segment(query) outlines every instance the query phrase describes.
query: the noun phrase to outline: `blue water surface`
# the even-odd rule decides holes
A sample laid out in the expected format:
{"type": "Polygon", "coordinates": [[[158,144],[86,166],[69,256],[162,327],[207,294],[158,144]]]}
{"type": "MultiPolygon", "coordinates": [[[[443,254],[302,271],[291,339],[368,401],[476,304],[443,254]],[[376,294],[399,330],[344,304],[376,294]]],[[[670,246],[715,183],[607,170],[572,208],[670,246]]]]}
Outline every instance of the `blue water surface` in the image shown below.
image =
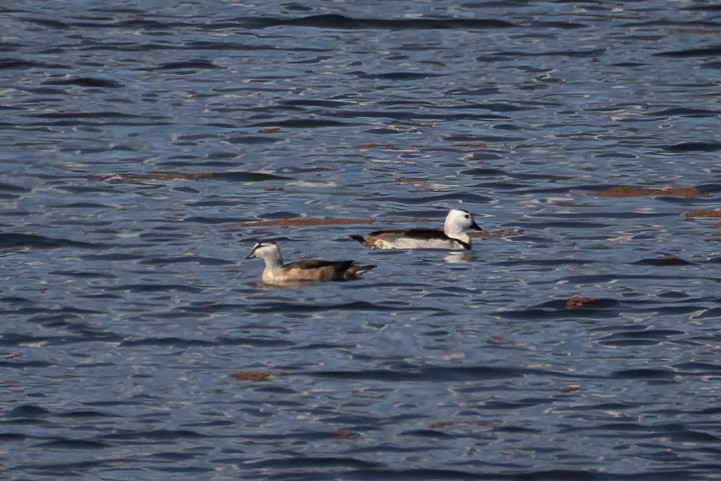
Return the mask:
{"type": "Polygon", "coordinates": [[[721,477],[719,241],[721,10],[703,1],[585,2],[322,1],[44,2],[31,0],[2,6],[0,65],[0,311],[0,470],[5,480],[252,480],[528,480],[707,480],[721,477]],[[384,228],[441,226],[448,208],[470,209],[487,233],[474,239],[471,252],[368,251],[347,236],[384,228]],[[277,239],[286,259],[353,259],[378,266],[361,280],[275,289],[260,284],[261,262],[243,259],[258,239],[277,239]]]}

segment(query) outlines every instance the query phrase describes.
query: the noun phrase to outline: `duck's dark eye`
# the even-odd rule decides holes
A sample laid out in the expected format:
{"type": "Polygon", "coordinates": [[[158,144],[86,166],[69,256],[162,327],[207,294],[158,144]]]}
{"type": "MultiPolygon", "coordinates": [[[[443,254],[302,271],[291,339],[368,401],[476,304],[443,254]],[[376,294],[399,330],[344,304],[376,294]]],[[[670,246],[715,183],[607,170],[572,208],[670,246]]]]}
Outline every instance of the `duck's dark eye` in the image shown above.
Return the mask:
{"type": "Polygon", "coordinates": [[[466,219],[470,219],[470,214],[465,214],[464,217],[466,219]]]}

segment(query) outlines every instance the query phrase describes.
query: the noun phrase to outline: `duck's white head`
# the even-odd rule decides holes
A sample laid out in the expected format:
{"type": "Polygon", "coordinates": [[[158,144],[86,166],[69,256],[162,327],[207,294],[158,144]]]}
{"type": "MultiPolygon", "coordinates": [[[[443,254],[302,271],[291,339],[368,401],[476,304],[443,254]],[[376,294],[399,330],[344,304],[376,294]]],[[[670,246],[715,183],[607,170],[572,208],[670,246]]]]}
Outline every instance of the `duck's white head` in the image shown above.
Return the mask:
{"type": "Polygon", "coordinates": [[[444,224],[444,233],[450,237],[455,238],[468,239],[468,236],[463,232],[467,229],[473,229],[481,231],[482,229],[474,220],[473,214],[465,210],[459,209],[453,209],[449,211],[444,224]]]}
{"type": "Polygon", "coordinates": [[[263,259],[267,262],[276,263],[282,263],[282,260],[279,247],[273,241],[263,241],[256,243],[252,250],[246,259],[257,258],[263,259]]]}

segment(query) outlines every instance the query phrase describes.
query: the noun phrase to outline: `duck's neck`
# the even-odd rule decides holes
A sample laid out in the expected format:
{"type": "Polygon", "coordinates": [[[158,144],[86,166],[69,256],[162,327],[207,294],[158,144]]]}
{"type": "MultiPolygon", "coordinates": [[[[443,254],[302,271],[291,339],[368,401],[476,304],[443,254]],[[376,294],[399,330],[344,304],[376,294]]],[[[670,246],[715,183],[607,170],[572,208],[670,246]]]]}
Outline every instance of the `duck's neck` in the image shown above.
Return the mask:
{"type": "Polygon", "coordinates": [[[463,230],[453,226],[446,223],[444,226],[444,231],[445,235],[449,237],[460,241],[466,244],[470,244],[470,236],[465,232],[463,230]]]}
{"type": "Polygon", "coordinates": [[[272,272],[276,272],[283,268],[283,261],[282,257],[279,252],[269,255],[265,256],[263,259],[265,263],[265,270],[272,272]]]}

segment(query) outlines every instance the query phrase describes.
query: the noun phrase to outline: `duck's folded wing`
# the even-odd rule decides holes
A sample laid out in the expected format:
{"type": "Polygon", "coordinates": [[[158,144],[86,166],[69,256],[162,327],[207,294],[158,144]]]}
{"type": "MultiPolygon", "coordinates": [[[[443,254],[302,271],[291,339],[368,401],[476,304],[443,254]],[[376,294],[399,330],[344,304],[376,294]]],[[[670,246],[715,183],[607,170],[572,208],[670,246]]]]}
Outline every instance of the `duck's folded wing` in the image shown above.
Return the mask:
{"type": "Polygon", "coordinates": [[[288,279],[299,281],[319,281],[342,280],[352,278],[355,272],[358,268],[352,261],[303,260],[305,261],[297,261],[287,265],[283,269],[288,279]]]}
{"type": "Polygon", "coordinates": [[[443,231],[436,229],[414,228],[406,229],[384,230],[371,233],[371,236],[378,236],[392,238],[410,238],[422,240],[444,240],[448,238],[443,231]]]}
{"type": "Polygon", "coordinates": [[[349,260],[343,261],[310,260],[304,260],[293,262],[284,267],[288,269],[310,270],[321,269],[327,267],[332,267],[337,270],[343,270],[347,269],[355,262],[349,260]]]}

